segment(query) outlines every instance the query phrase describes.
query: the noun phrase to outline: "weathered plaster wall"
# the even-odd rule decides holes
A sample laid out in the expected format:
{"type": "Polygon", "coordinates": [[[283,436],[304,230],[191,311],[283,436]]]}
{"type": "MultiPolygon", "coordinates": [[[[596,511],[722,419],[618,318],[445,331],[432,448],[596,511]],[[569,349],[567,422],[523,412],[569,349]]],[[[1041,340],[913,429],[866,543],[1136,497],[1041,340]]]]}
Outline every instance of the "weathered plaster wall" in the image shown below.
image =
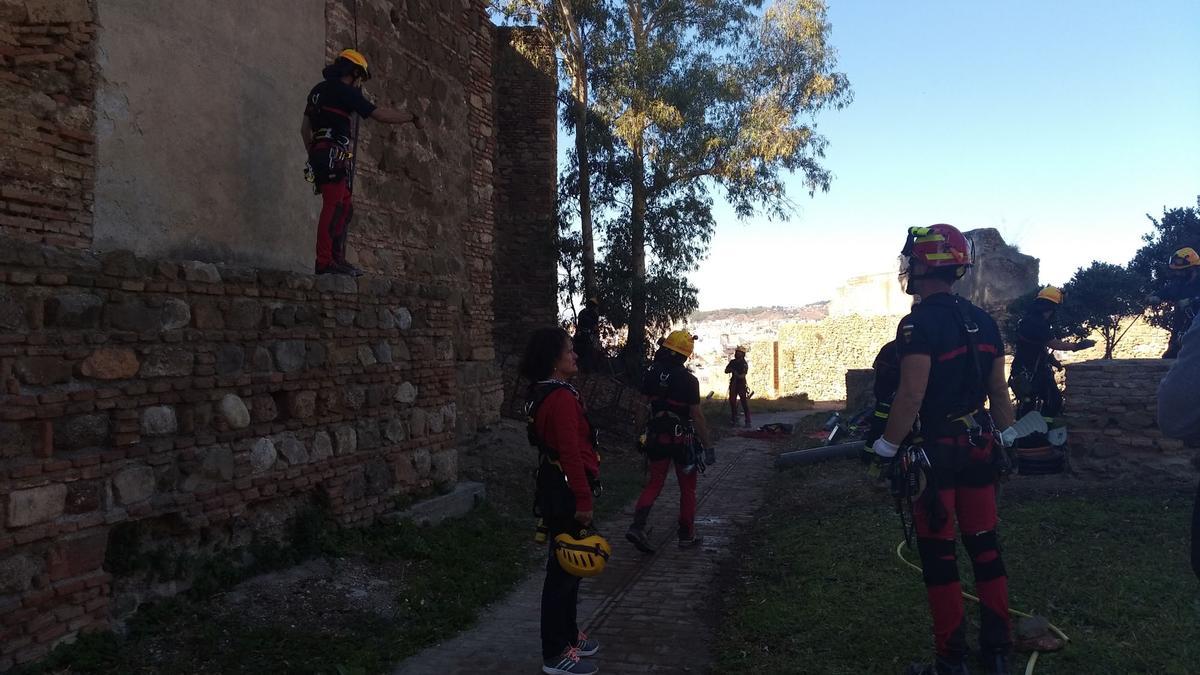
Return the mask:
{"type": "Polygon", "coordinates": [[[126,249],[148,256],[246,264],[298,271],[311,271],[318,200],[301,176],[305,155],[298,132],[307,90],[319,80],[324,60],[324,0],[212,0],[204,2],[153,2],[146,0],[98,0],[96,132],[97,153],[95,247],[100,250],[126,249]]]}

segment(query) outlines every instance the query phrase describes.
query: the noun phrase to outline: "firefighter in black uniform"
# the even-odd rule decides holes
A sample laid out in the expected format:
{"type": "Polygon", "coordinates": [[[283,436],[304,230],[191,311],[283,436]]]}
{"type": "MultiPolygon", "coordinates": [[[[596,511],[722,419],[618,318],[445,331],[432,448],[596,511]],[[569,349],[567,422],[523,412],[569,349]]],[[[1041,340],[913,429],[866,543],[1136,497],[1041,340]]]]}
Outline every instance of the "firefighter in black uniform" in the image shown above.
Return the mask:
{"type": "Polygon", "coordinates": [[[1018,418],[1033,410],[1038,410],[1050,425],[1062,412],[1063,398],[1051,369],[1062,367],[1049,350],[1077,351],[1095,346],[1095,341],[1088,339],[1073,343],[1063,341],[1053,337],[1052,321],[1064,298],[1063,291],[1053,286],[1046,286],[1040,290],[1031,307],[1019,323],[1009,383],[1018,402],[1016,414],[1018,418]]]}
{"type": "Polygon", "coordinates": [[[972,562],[977,592],[981,600],[981,657],[986,673],[1006,673],[1011,640],[1006,573],[1000,555],[997,536],[996,480],[1005,455],[997,440],[994,423],[1006,428],[1013,423],[1013,413],[1004,376],[1003,343],[995,321],[985,312],[950,291],[971,264],[969,243],[959,230],[946,224],[910,229],[903,251],[902,275],[908,294],[919,295],[922,301],[899,324],[895,346],[900,359],[899,383],[883,435],[872,446],[885,476],[898,469],[894,460],[911,434],[912,444],[920,444],[928,458],[925,490],[913,498],[913,516],[933,623],[936,657],[932,664],[909,666],[909,675],[966,674],[963,600],[956,561],[955,519],[972,562]]]}
{"type": "Polygon", "coordinates": [[[1174,252],[1167,265],[1171,281],[1155,295],[1148,299],[1153,304],[1158,304],[1164,301],[1171,302],[1174,306],[1170,326],[1170,340],[1163,358],[1175,358],[1180,349],[1182,337],[1189,329],[1200,307],[1200,256],[1193,247],[1183,247],[1174,252]]]}

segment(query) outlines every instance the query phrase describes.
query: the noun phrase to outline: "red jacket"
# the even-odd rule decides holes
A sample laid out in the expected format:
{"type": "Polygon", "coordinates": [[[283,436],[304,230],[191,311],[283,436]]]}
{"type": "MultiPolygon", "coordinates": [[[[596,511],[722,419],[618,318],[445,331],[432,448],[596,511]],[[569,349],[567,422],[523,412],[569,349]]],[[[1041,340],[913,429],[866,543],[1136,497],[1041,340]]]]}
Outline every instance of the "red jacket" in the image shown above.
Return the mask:
{"type": "Polygon", "coordinates": [[[566,388],[560,388],[553,392],[538,406],[534,422],[535,432],[545,445],[559,453],[559,463],[567,479],[569,487],[575,496],[576,510],[581,512],[593,510],[592,492],[587,477],[588,473],[595,478],[599,478],[599,457],[592,444],[589,425],[584,413],[583,404],[566,388]]]}

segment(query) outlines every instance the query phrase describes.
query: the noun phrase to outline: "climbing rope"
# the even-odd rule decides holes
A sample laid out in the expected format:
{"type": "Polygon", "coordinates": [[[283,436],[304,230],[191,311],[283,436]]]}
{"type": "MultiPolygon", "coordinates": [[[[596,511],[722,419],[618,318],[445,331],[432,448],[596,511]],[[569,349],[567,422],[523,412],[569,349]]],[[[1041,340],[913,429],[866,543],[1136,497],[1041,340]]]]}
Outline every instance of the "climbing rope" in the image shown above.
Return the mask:
{"type": "MultiPolygon", "coordinates": [[[[921,567],[907,560],[903,554],[903,549],[906,545],[906,541],[901,540],[897,546],[896,551],[896,555],[904,564],[918,572],[923,572],[921,567]]],[[[1025,670],[1025,675],[1032,675],[1040,652],[1034,651],[1030,657],[1025,670]]],[[[1048,627],[1065,643],[1069,643],[1070,639],[1063,631],[1053,624],[1048,623],[1048,627]]],[[[1033,615],[1010,608],[1009,611],[1012,615],[1025,618],[1034,618],[1033,615]]],[[[963,590],[962,596],[974,602],[980,602],[980,598],[963,590]]]]}

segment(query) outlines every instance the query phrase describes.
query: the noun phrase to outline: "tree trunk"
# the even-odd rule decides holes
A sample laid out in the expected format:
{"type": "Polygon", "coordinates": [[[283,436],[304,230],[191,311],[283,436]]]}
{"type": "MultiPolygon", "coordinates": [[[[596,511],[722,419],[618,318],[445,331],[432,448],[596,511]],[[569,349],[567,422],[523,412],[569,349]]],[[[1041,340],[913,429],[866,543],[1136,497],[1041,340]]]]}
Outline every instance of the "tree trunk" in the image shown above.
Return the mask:
{"type": "Polygon", "coordinates": [[[630,316],[626,349],[629,363],[635,373],[640,372],[645,354],[646,326],[646,270],[645,225],[647,190],[645,183],[645,163],[641,141],[632,146],[632,180],[631,188],[632,200],[630,217],[632,266],[632,282],[630,300],[630,316]]]}
{"type": "Polygon", "coordinates": [[[590,189],[590,155],[587,143],[588,91],[586,64],[581,63],[573,82],[574,97],[575,137],[575,147],[579,170],[578,189],[578,200],[580,213],[582,248],[583,286],[584,299],[594,297],[597,292],[590,189]]]}

